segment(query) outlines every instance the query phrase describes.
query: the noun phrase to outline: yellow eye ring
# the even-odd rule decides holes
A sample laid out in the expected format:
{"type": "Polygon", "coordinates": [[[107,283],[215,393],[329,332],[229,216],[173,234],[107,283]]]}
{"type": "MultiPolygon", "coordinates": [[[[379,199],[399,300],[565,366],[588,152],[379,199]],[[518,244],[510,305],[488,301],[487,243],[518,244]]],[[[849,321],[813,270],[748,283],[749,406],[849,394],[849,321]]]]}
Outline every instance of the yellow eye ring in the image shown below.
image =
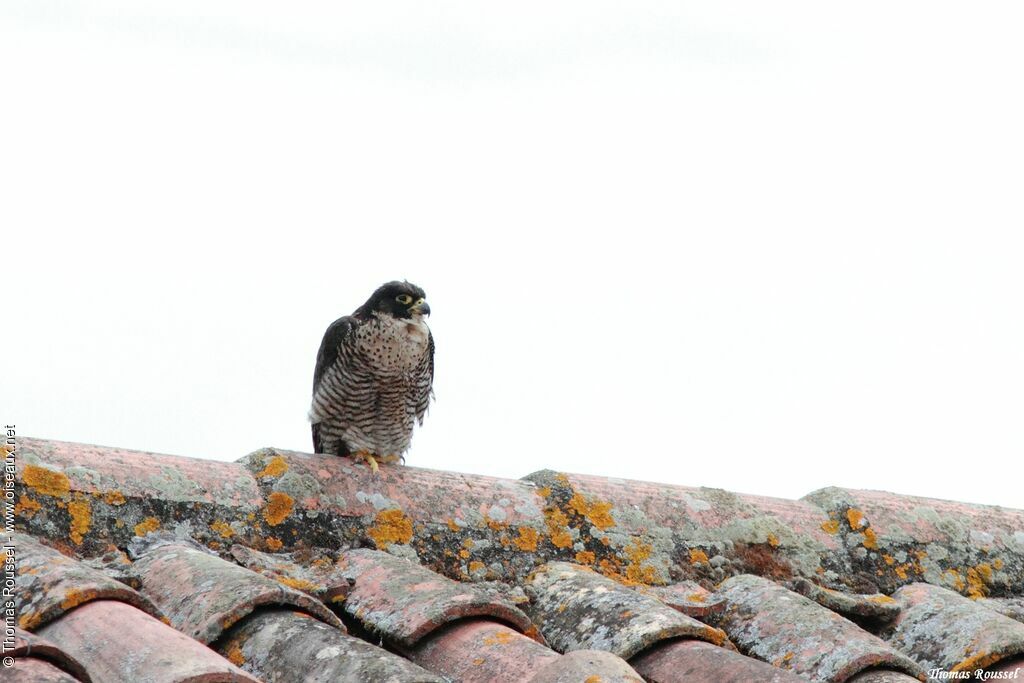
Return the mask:
{"type": "Polygon", "coordinates": [[[407,294],[401,294],[396,297],[396,301],[401,304],[406,305],[412,303],[412,297],[407,294]]]}

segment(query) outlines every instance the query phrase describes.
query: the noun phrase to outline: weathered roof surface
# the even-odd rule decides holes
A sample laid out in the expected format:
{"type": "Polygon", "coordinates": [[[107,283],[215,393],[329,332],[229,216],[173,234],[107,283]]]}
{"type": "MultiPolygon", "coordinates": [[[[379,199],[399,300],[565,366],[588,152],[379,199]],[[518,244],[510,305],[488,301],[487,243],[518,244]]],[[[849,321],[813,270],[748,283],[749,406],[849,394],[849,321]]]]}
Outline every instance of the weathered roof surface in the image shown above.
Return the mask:
{"type": "Polygon", "coordinates": [[[821,680],[863,683],[923,679],[932,669],[1024,670],[1024,511],[863,491],[827,489],[793,500],[543,471],[517,481],[389,465],[377,475],[348,459],[267,449],[227,463],[24,438],[17,443],[18,626],[49,644],[18,649],[16,670],[24,680],[509,681],[672,681],[821,680]]]}

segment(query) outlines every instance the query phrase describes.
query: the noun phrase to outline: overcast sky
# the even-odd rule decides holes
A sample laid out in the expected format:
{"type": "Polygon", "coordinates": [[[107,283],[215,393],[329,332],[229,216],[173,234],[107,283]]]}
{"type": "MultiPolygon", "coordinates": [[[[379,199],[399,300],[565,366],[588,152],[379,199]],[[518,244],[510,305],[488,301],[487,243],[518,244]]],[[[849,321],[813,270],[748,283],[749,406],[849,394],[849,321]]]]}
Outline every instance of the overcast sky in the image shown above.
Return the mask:
{"type": "Polygon", "coordinates": [[[18,424],[19,434],[226,460],[265,446],[310,451],[308,410],[315,353],[326,325],[356,308],[381,282],[406,278],[426,288],[436,344],[436,401],[407,458],[410,465],[511,477],[546,468],[796,498],[828,484],[1023,507],[1024,417],[1024,126],[1020,3],[626,2],[201,2],[5,0],[0,6],[3,317],[1,419],[18,424]]]}

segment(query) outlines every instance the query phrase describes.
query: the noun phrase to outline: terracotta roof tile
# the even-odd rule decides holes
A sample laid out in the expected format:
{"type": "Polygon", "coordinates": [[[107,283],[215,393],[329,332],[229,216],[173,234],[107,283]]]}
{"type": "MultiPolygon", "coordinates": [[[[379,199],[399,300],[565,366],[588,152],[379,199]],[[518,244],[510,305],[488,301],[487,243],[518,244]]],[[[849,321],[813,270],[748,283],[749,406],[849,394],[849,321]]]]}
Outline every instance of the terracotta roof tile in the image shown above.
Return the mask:
{"type": "Polygon", "coordinates": [[[579,650],[564,655],[536,673],[529,683],[574,683],[590,681],[597,683],[642,683],[643,679],[621,659],[607,652],[588,650],[579,650]]]}
{"type": "Polygon", "coordinates": [[[362,623],[364,627],[403,647],[413,647],[423,636],[450,622],[469,617],[484,616],[511,626],[535,639],[539,639],[529,618],[513,604],[475,586],[454,581],[406,560],[383,552],[366,549],[346,551],[338,564],[353,584],[344,606],[345,612],[362,623]]]}
{"type": "Polygon", "coordinates": [[[1003,615],[1024,623],[1024,598],[978,598],[976,602],[1003,615]]]}
{"type": "Polygon", "coordinates": [[[715,594],[696,583],[691,581],[682,581],[668,586],[649,586],[641,584],[630,586],[635,590],[655,598],[669,606],[689,616],[700,619],[723,610],[725,603],[715,594]]]}
{"type": "Polygon", "coordinates": [[[807,680],[787,670],[771,666],[767,663],[703,641],[695,640],[672,640],[657,645],[632,658],[629,663],[647,680],[653,683],[673,683],[677,682],[698,683],[797,683],[807,680]]]}
{"type": "Polygon", "coordinates": [[[1019,630],[1024,587],[1024,511],[845,489],[825,489],[795,501],[660,484],[540,471],[519,481],[385,465],[378,476],[348,459],[264,449],[231,464],[22,438],[18,444],[18,610],[24,624],[58,648],[52,657],[18,657],[17,676],[60,675],[60,662],[77,660],[93,680],[270,680],[523,681],[638,680],[791,681],[797,676],[834,682],[893,683],[924,674],[923,668],[975,665],[1009,671],[1022,667],[1019,630]],[[927,645],[929,635],[946,638],[942,647],[927,645]],[[561,654],[543,645],[538,626],[561,654]],[[165,612],[174,628],[156,620],[165,612]]]}
{"type": "MultiPolygon", "coordinates": [[[[78,551],[94,555],[111,543],[123,548],[135,534],[158,526],[187,527],[187,536],[216,549],[232,542],[271,552],[346,545],[400,552],[451,578],[520,581],[538,565],[555,560],[580,562],[635,582],[669,584],[683,579],[711,583],[745,571],[784,581],[800,576],[829,587],[862,593],[887,592],[927,574],[937,583],[953,582],[956,573],[965,587],[978,554],[994,552],[989,569],[975,569],[983,579],[977,590],[995,597],[1011,595],[1024,579],[1024,511],[964,505],[970,524],[957,517],[958,504],[874,493],[830,489],[797,501],[734,494],[724,491],[539,472],[523,482],[405,467],[386,468],[379,477],[347,460],[265,449],[237,464],[213,463],[200,477],[198,461],[152,454],[136,454],[143,466],[132,467],[127,452],[117,451],[113,467],[91,447],[23,439],[20,446],[19,477],[32,459],[54,477],[64,477],[65,490],[28,485],[30,497],[57,496],[61,503],[79,495],[90,497],[95,518],[107,521],[87,528],[78,551]],[[138,495],[121,502],[118,477],[145,480],[150,488],[142,492],[137,482],[120,487],[138,495]],[[200,483],[185,486],[168,473],[181,470],[200,483]],[[975,560],[967,565],[960,560],[973,553],[975,560]],[[922,538],[911,537],[919,525],[922,538]]],[[[64,509],[44,508],[23,523],[34,535],[69,542],[72,520],[64,509]]]]}
{"type": "Polygon", "coordinates": [[[95,600],[114,599],[135,606],[159,618],[163,615],[150,601],[136,591],[75,559],[70,558],[24,534],[15,533],[13,537],[18,551],[17,589],[15,596],[19,627],[34,631],[79,606],[95,600]]]}
{"type": "Polygon", "coordinates": [[[1011,658],[999,662],[996,664],[988,667],[987,671],[1011,674],[1002,678],[1007,679],[1019,679],[1024,677],[1024,658],[1011,658]]]}
{"type": "Polygon", "coordinates": [[[554,649],[564,652],[585,649],[609,651],[627,659],[661,641],[679,637],[693,638],[721,644],[727,639],[723,632],[680,613],[655,599],[632,590],[589,569],[574,564],[555,562],[544,566],[533,574],[527,590],[533,599],[530,609],[535,622],[554,649]]]}
{"type": "Polygon", "coordinates": [[[539,671],[560,658],[558,654],[506,625],[486,619],[471,618],[452,623],[439,629],[423,639],[415,646],[404,651],[405,656],[421,666],[453,680],[472,682],[529,680],[539,671]]]}
{"type": "Polygon", "coordinates": [[[432,633],[404,653],[413,661],[452,680],[474,683],[497,681],[540,683],[544,681],[580,681],[593,676],[602,681],[641,681],[639,675],[621,659],[609,653],[573,653],[561,655],[503,624],[485,619],[472,618],[455,622],[432,633]]]}
{"type": "Polygon", "coordinates": [[[396,683],[442,683],[443,679],[399,656],[354,637],[305,614],[281,609],[262,610],[229,631],[219,645],[219,651],[247,671],[266,681],[301,683],[307,681],[388,681],[396,683]]]}
{"type": "Polygon", "coordinates": [[[870,669],[856,674],[847,680],[847,683],[913,683],[919,679],[908,675],[902,672],[882,669],[870,669]]]}
{"type": "Polygon", "coordinates": [[[626,659],[648,680],[664,682],[705,680],[710,681],[798,681],[798,677],[757,660],[738,654],[723,632],[677,612],[658,600],[600,575],[587,568],[566,563],[550,563],[533,573],[527,590],[533,598],[530,611],[541,630],[557,650],[569,651],[587,648],[612,652],[626,659]]]}
{"type": "Polygon", "coordinates": [[[823,587],[813,583],[806,579],[800,578],[791,582],[791,588],[802,595],[809,598],[833,611],[841,614],[849,618],[857,618],[874,619],[882,621],[890,621],[898,616],[900,609],[899,604],[892,598],[881,593],[867,594],[846,593],[823,587]]]}
{"type": "Polygon", "coordinates": [[[33,660],[31,661],[20,661],[18,665],[19,674],[26,680],[79,681],[83,683],[90,683],[91,679],[83,666],[73,657],[51,642],[34,634],[15,627],[15,640],[14,649],[3,654],[22,660],[33,660]],[[31,668],[34,672],[31,677],[25,672],[31,668]]]}
{"type": "Polygon", "coordinates": [[[138,681],[153,683],[256,683],[257,680],[195,640],[131,606],[115,600],[97,600],[77,608],[39,630],[39,634],[56,643],[84,664],[95,683],[138,681]]]}
{"type": "Polygon", "coordinates": [[[307,593],[330,606],[337,606],[344,602],[348,595],[351,587],[350,582],[336,565],[336,559],[328,552],[285,554],[267,554],[239,544],[231,546],[231,556],[242,566],[274,579],[279,582],[307,593]]]}
{"type": "Polygon", "coordinates": [[[82,680],[69,674],[65,671],[42,659],[30,658],[18,659],[13,669],[4,673],[4,680],[13,683],[76,683],[82,680]]]}
{"type": "Polygon", "coordinates": [[[725,611],[715,619],[742,651],[810,678],[841,682],[868,668],[886,668],[905,672],[913,676],[921,676],[925,673],[916,662],[846,619],[810,600],[762,577],[743,575],[727,579],[716,591],[727,603],[725,611]]]}
{"type": "Polygon", "coordinates": [[[1024,624],[997,613],[942,587],[921,583],[903,587],[894,594],[902,609],[888,636],[890,642],[913,657],[926,669],[939,668],[951,671],[973,671],[1021,655],[1024,651],[1024,624]]]}
{"type": "Polygon", "coordinates": [[[1024,511],[998,507],[898,495],[885,492],[828,488],[810,494],[803,499],[821,507],[849,552],[825,564],[825,569],[843,575],[846,585],[861,593],[877,592],[890,593],[900,586],[922,581],[969,593],[976,597],[1016,591],[1024,580],[1024,511]]]}
{"type": "Polygon", "coordinates": [[[205,644],[213,643],[229,628],[254,612],[257,608],[269,606],[284,606],[307,613],[340,630],[345,629],[338,617],[321,603],[300,591],[181,542],[155,543],[134,562],[142,583],[142,591],[162,609],[176,629],[205,644]]]}

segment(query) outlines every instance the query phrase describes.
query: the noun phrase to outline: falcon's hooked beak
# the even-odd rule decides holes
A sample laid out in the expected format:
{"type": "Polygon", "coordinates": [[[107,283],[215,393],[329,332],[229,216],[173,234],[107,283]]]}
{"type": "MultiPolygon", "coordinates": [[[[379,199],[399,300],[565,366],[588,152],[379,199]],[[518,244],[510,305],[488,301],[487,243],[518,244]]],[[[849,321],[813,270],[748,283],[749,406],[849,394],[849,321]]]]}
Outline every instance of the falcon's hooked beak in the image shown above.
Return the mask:
{"type": "Polygon", "coordinates": [[[426,301],[421,301],[408,309],[411,313],[425,316],[429,316],[431,311],[430,307],[426,301]]]}

